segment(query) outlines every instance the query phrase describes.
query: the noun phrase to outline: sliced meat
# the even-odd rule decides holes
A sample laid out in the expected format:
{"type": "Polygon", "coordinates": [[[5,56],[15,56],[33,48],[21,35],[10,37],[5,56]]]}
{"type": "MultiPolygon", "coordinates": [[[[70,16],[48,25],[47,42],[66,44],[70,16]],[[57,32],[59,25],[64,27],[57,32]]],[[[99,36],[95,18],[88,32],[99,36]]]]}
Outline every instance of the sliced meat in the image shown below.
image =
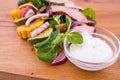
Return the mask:
{"type": "Polygon", "coordinates": [[[80,33],[87,32],[92,35],[94,33],[95,27],[88,26],[84,24],[85,25],[80,26],[77,26],[71,29],[72,32],[79,32],[80,33]]]}
{"type": "Polygon", "coordinates": [[[88,26],[95,26],[96,22],[95,20],[87,20],[89,21],[85,22],[88,26]]]}
{"type": "Polygon", "coordinates": [[[87,18],[77,9],[67,7],[63,6],[51,6],[50,13],[53,14],[55,13],[60,14],[67,14],[68,15],[75,20],[79,21],[80,22],[87,22],[87,18]]]}

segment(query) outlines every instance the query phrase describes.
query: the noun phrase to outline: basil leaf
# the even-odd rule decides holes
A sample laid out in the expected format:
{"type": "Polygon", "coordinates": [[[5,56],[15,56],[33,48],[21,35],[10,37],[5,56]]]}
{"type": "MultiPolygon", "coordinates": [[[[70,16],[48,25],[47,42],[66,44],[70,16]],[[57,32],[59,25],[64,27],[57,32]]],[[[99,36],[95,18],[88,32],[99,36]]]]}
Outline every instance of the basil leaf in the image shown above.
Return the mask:
{"type": "Polygon", "coordinates": [[[96,15],[95,11],[91,8],[86,8],[80,11],[87,17],[93,19],[91,20],[95,20],[96,16],[96,15]]]}
{"type": "Polygon", "coordinates": [[[68,34],[67,37],[68,41],[71,43],[75,44],[79,44],[83,43],[83,38],[81,34],[77,32],[72,32],[68,34]]]}

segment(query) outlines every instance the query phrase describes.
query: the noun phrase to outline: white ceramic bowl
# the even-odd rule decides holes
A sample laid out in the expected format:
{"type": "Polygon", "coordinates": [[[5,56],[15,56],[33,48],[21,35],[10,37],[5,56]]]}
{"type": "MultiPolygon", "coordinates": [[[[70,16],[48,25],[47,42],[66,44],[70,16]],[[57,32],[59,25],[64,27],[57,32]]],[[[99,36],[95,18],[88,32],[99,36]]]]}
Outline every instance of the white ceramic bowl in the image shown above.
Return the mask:
{"type": "Polygon", "coordinates": [[[64,50],[65,54],[67,57],[73,64],[82,69],[90,71],[95,71],[100,70],[106,68],[110,66],[117,61],[118,57],[119,57],[120,49],[120,42],[118,38],[111,32],[105,29],[98,28],[96,27],[95,33],[92,35],[95,37],[97,37],[105,41],[111,48],[113,52],[113,57],[110,59],[109,59],[106,61],[98,63],[87,62],[79,60],[70,55],[69,50],[69,46],[70,48],[71,43],[68,42],[66,38],[65,37],[64,44],[64,50]]]}

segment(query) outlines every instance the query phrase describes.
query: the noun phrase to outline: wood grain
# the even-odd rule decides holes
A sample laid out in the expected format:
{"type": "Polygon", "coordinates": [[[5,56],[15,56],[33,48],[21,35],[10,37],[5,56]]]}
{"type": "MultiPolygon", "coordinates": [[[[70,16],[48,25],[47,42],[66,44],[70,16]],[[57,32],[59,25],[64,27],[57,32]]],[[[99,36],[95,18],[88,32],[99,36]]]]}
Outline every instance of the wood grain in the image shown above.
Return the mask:
{"type": "MultiPolygon", "coordinates": [[[[16,28],[13,22],[12,23],[12,19],[9,15],[9,12],[18,6],[16,6],[17,0],[10,0],[4,1],[6,0],[0,0],[0,37],[1,35],[0,42],[0,71],[3,72],[7,72],[22,75],[30,77],[42,78],[46,79],[55,80],[120,80],[120,59],[113,65],[110,67],[106,69],[100,71],[94,72],[90,72],[82,70],[78,68],[68,61],[64,64],[57,66],[53,67],[48,64],[50,63],[46,63],[39,60],[38,59],[35,54],[33,50],[32,52],[32,46],[25,41],[19,38],[16,31],[16,28]]],[[[87,2],[86,2],[83,0],[73,0],[78,6],[87,7],[91,7],[94,9],[95,9],[97,16],[97,25],[95,26],[105,28],[111,31],[120,39],[120,0],[91,0],[87,2]]],[[[12,77],[11,78],[10,76],[11,80],[19,80],[12,77]]],[[[7,77],[6,73],[5,75],[4,73],[3,77],[7,77]]],[[[0,80],[1,79],[5,80],[5,78],[1,78],[0,76],[0,80]]]]}

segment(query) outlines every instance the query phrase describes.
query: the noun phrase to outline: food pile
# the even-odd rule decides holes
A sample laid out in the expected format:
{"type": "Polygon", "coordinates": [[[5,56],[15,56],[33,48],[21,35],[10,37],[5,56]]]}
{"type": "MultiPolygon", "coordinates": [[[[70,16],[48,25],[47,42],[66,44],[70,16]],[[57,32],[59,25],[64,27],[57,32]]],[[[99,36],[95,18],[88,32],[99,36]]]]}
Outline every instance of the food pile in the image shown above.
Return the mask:
{"type": "Polygon", "coordinates": [[[90,8],[86,8],[84,9],[75,5],[74,3],[68,0],[19,0],[17,6],[18,4],[18,7],[10,12],[10,14],[12,17],[17,27],[16,27],[18,34],[21,38],[26,40],[35,47],[34,48],[34,49],[38,58],[43,61],[48,62],[49,62],[54,66],[65,62],[67,59],[64,53],[63,42],[66,37],[70,43],[75,44],[80,44],[83,42],[83,38],[81,34],[82,32],[86,31],[90,33],[91,33],[94,31],[95,19],[95,12],[94,10],[90,8]]]}

